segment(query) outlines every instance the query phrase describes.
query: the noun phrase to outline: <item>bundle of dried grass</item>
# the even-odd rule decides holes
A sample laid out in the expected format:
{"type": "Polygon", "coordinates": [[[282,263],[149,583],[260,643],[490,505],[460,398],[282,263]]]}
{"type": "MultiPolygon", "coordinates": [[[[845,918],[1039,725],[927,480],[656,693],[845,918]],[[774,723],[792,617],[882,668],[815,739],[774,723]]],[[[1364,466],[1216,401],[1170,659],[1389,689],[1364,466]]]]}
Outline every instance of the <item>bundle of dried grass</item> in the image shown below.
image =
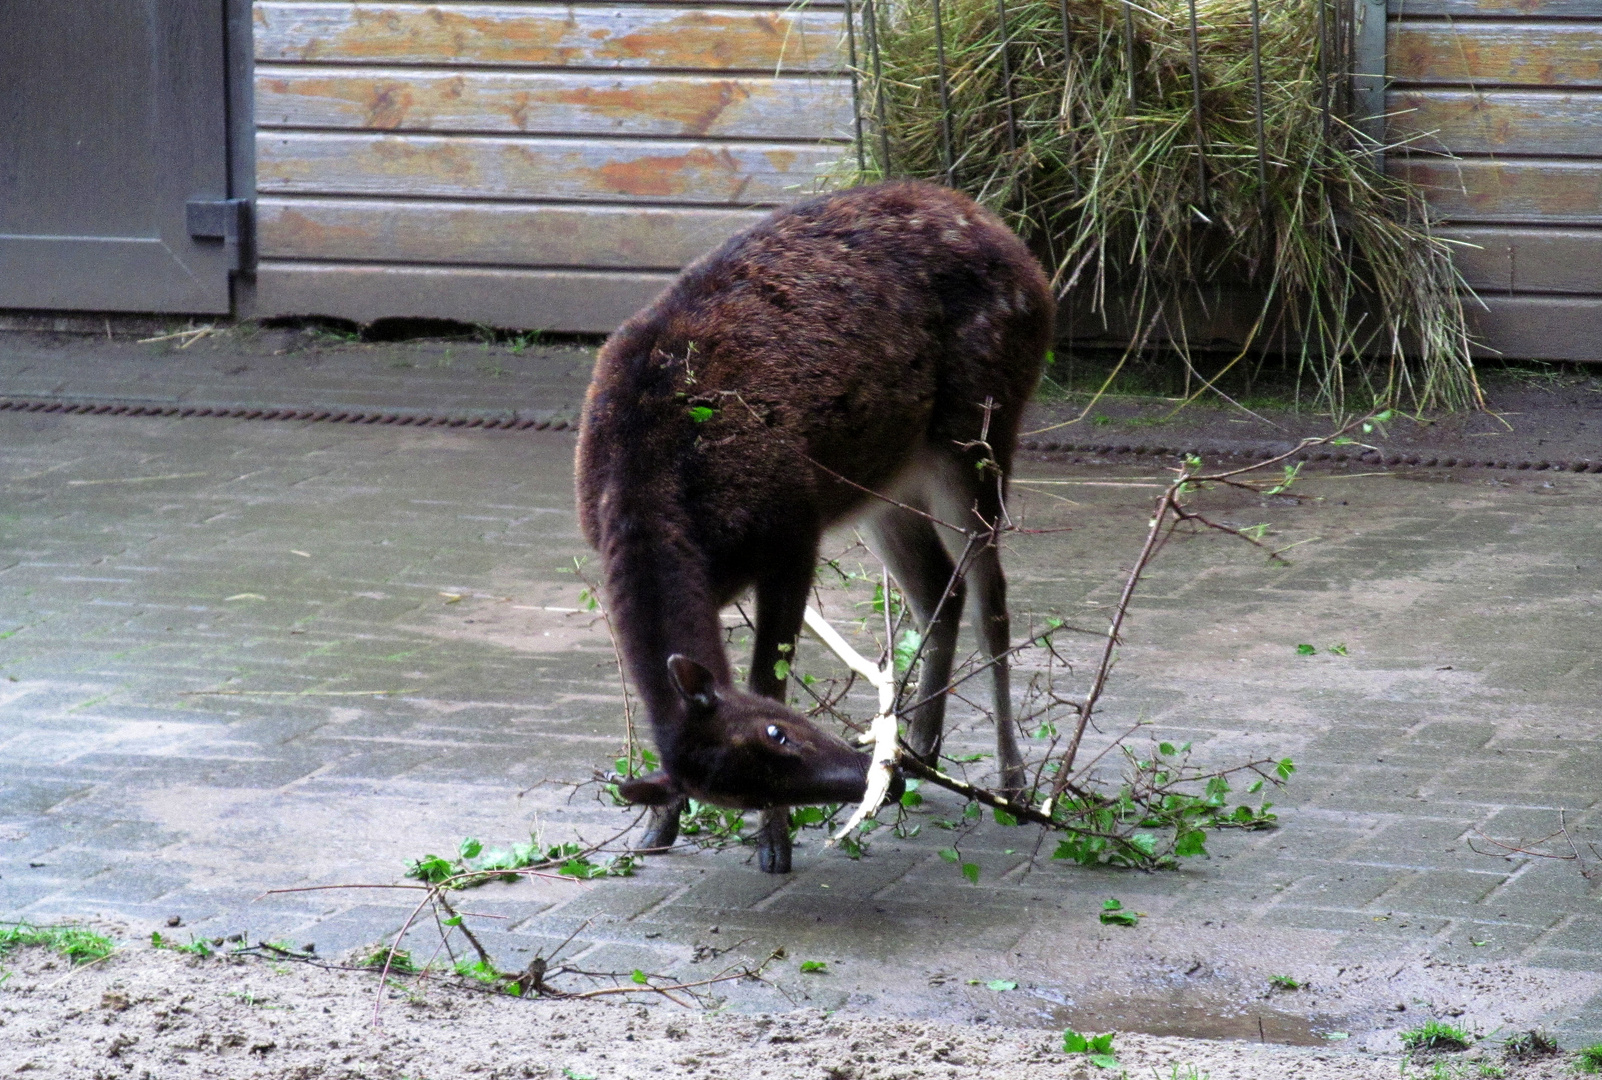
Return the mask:
{"type": "Polygon", "coordinates": [[[1189,0],[1002,0],[881,1],[858,12],[857,58],[866,131],[862,157],[847,164],[851,182],[910,176],[948,182],[1000,212],[1047,257],[1060,290],[1089,290],[1096,312],[1127,318],[1135,329],[1132,350],[1164,336],[1185,350],[1181,306],[1216,295],[1218,286],[1246,287],[1262,304],[1239,359],[1270,344],[1299,356],[1299,396],[1318,407],[1462,407],[1478,401],[1463,314],[1463,288],[1444,242],[1433,236],[1419,191],[1374,169],[1374,145],[1325,104],[1326,88],[1339,82],[1321,76],[1319,0],[1263,4],[1261,23],[1261,162],[1250,0],[1197,0],[1194,69],[1189,0]]]}

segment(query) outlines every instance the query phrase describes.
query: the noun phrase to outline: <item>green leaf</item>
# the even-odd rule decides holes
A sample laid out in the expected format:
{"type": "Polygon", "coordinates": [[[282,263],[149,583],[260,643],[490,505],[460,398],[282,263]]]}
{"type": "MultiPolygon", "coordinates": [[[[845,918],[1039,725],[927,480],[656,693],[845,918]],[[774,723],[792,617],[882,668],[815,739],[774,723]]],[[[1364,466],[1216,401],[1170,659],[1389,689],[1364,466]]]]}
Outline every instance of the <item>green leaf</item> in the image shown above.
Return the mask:
{"type": "Polygon", "coordinates": [[[482,843],[476,838],[469,837],[463,839],[459,846],[459,854],[462,859],[471,859],[477,857],[480,853],[482,849],[482,843]]]}
{"type": "Polygon", "coordinates": [[[974,863],[963,863],[961,867],[961,872],[963,876],[973,884],[977,884],[980,877],[980,868],[978,864],[974,863]]]}
{"type": "Polygon", "coordinates": [[[789,661],[785,659],[778,659],[774,665],[774,674],[777,679],[781,681],[788,679],[791,672],[791,666],[789,661]]]}
{"type": "Polygon", "coordinates": [[[1018,985],[1015,981],[997,979],[991,981],[986,984],[987,988],[993,991],[1000,992],[1010,991],[1017,989],[1018,985]]]}
{"type": "Polygon", "coordinates": [[[908,790],[903,792],[900,802],[901,806],[908,808],[914,808],[923,804],[924,800],[922,795],[918,792],[914,790],[908,790]]]}
{"type": "Polygon", "coordinates": [[[1085,1036],[1070,1029],[1066,1029],[1063,1034],[1063,1050],[1068,1053],[1084,1053],[1088,1051],[1089,1043],[1085,1036]]]}
{"type": "Polygon", "coordinates": [[[947,862],[956,863],[960,861],[960,856],[958,852],[955,848],[947,848],[938,850],[938,855],[947,862]]]}
{"type": "Polygon", "coordinates": [[[1278,761],[1276,768],[1276,773],[1281,780],[1287,780],[1297,770],[1291,758],[1287,758],[1278,761]]]}
{"type": "Polygon", "coordinates": [[[443,925],[450,927],[458,927],[462,925],[462,916],[458,915],[442,920],[443,925]]]}
{"type": "Polygon", "coordinates": [[[1141,916],[1137,913],[1124,908],[1120,901],[1115,898],[1110,898],[1102,904],[1102,910],[1099,914],[1099,919],[1102,924],[1130,927],[1137,925],[1141,916]]]}
{"type": "Polygon", "coordinates": [[[827,973],[827,962],[814,960],[801,961],[800,968],[800,973],[827,973]]]}
{"type": "Polygon", "coordinates": [[[977,801],[971,801],[965,807],[963,813],[963,819],[970,821],[978,821],[982,815],[982,807],[977,801]]]}
{"type": "Polygon", "coordinates": [[[999,824],[1005,826],[1015,826],[1019,824],[1018,819],[1010,813],[996,806],[993,810],[993,818],[999,824]]]}
{"type": "Polygon", "coordinates": [[[1102,1069],[1110,1070],[1119,1068],[1119,1063],[1114,1056],[1107,1054],[1092,1054],[1090,1058],[1091,1063],[1102,1069]]]}
{"type": "Polygon", "coordinates": [[[1163,756],[1174,756],[1176,753],[1176,747],[1172,744],[1168,742],[1160,742],[1158,749],[1159,754],[1163,756]]]}
{"type": "Polygon", "coordinates": [[[599,1080],[596,1075],[579,1071],[569,1067],[564,1067],[562,1074],[565,1080],[599,1080]]]}
{"type": "Polygon", "coordinates": [[[1312,644],[1302,643],[1296,646],[1296,650],[1297,655],[1306,656],[1316,655],[1317,650],[1312,644]]]}
{"type": "Polygon", "coordinates": [[[897,674],[905,673],[910,667],[917,656],[921,647],[922,639],[920,634],[910,628],[904,630],[894,649],[894,664],[897,674]]]}
{"type": "Polygon", "coordinates": [[[1113,1052],[1113,1045],[1114,1033],[1109,1032],[1089,1039],[1089,1050],[1094,1053],[1109,1054],[1113,1052]]]}
{"type": "Polygon", "coordinates": [[[634,969],[631,974],[631,980],[635,983],[641,985],[648,985],[648,975],[641,969],[634,969]]]}
{"type": "Polygon", "coordinates": [[[1173,851],[1174,856],[1182,858],[1206,854],[1206,833],[1200,829],[1190,828],[1183,829],[1176,835],[1173,851]]]}
{"type": "Polygon", "coordinates": [[[1338,643],[1329,647],[1329,652],[1335,655],[1344,656],[1348,656],[1348,646],[1344,643],[1338,643]]]}
{"type": "Polygon", "coordinates": [[[820,807],[812,806],[794,808],[791,815],[791,824],[799,826],[818,824],[826,820],[826,815],[820,807]]]}
{"type": "Polygon", "coordinates": [[[693,422],[698,424],[703,423],[711,419],[714,414],[714,410],[710,407],[706,406],[691,406],[688,410],[688,414],[693,422]]]}

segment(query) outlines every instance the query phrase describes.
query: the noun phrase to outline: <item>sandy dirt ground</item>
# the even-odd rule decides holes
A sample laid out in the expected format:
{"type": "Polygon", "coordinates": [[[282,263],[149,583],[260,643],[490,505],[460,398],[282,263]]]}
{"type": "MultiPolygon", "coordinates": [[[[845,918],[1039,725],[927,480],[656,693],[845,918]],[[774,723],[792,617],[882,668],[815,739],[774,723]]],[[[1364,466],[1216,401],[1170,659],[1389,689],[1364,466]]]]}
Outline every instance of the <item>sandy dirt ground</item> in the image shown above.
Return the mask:
{"type": "Polygon", "coordinates": [[[103,962],[76,968],[41,949],[21,950],[5,960],[8,976],[0,987],[0,1077],[166,1080],[247,1078],[433,1080],[461,1077],[603,1080],[655,1076],[815,1078],[819,1080],[909,1080],[913,1078],[1156,1078],[1160,1080],[1379,1080],[1505,1076],[1526,1080],[1574,1075],[1565,1059],[1509,1061],[1492,1039],[1465,1053],[1420,1060],[1326,1048],[1116,1034],[1114,1069],[1062,1051],[1060,1031],[844,1017],[813,1009],[762,1015],[734,1014],[656,1000],[512,998],[440,982],[393,981],[381,994],[378,975],[251,957],[194,957],[131,944],[103,962]]]}

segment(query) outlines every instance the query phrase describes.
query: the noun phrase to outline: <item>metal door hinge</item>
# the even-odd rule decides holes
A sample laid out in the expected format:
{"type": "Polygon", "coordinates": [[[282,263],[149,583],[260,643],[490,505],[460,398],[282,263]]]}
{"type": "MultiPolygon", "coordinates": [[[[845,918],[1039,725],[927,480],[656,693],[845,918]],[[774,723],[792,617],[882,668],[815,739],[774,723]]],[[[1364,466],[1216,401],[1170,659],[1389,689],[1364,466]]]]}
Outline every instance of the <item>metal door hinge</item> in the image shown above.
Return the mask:
{"type": "Polygon", "coordinates": [[[190,237],[200,240],[221,240],[230,256],[230,268],[234,270],[246,269],[252,263],[253,239],[251,205],[249,200],[240,198],[218,199],[197,199],[186,202],[186,224],[190,237]]]}

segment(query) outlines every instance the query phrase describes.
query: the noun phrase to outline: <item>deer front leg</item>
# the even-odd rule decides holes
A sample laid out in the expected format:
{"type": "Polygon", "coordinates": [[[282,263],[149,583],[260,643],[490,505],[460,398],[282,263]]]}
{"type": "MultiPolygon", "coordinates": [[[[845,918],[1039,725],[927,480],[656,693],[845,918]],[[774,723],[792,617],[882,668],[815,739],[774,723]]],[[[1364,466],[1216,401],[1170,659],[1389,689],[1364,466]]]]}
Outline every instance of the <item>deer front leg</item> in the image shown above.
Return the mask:
{"type": "Polygon", "coordinates": [[[765,873],[784,874],[791,872],[792,858],[792,844],[789,826],[790,818],[789,808],[780,806],[762,810],[757,836],[759,869],[765,873]]]}
{"type": "Polygon", "coordinates": [[[681,798],[668,804],[651,807],[646,830],[633,850],[640,852],[660,851],[672,847],[679,833],[681,815],[687,806],[687,799],[681,798]]]}
{"type": "MultiPolygon", "coordinates": [[[[756,589],[756,627],[749,686],[753,692],[781,702],[785,701],[788,676],[782,673],[794,657],[794,648],[803,620],[807,592],[811,583],[816,551],[809,550],[802,555],[775,561],[779,567],[758,582],[756,589]]],[[[788,806],[774,806],[763,811],[757,835],[758,865],[763,872],[781,874],[792,872],[792,849],[788,806]]]]}

